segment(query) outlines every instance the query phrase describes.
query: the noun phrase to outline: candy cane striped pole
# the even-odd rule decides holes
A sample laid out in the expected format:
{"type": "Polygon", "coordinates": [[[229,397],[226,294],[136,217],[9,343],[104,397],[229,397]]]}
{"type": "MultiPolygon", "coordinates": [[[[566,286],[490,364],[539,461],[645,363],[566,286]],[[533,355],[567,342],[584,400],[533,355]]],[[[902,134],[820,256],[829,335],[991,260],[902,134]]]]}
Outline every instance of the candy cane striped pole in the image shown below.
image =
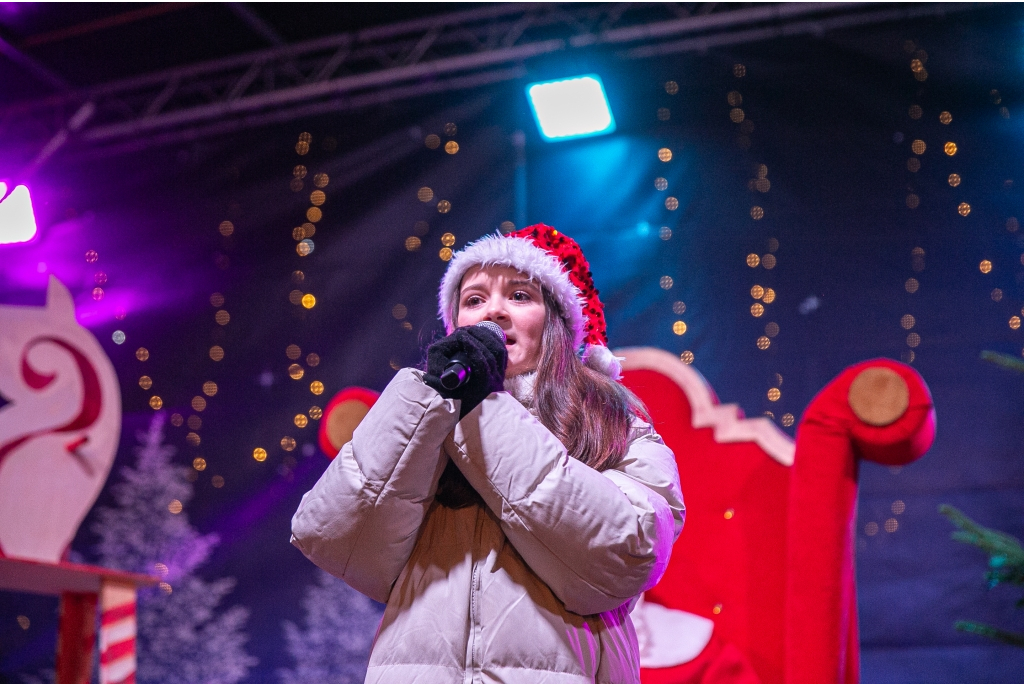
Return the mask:
{"type": "Polygon", "coordinates": [[[134,584],[106,578],[102,584],[100,594],[101,615],[100,620],[100,668],[99,679],[101,683],[134,683],[136,675],[136,637],[137,633],[136,610],[136,590],[134,584]]]}

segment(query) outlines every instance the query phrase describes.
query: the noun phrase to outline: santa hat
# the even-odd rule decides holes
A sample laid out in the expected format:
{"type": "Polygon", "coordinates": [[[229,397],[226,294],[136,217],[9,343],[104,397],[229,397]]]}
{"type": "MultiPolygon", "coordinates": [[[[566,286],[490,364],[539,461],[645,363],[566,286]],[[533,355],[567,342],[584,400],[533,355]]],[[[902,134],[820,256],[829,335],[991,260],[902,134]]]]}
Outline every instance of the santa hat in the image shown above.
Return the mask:
{"type": "Polygon", "coordinates": [[[618,360],[607,348],[606,325],[603,310],[588,264],[578,243],[550,226],[537,224],[505,235],[488,235],[471,244],[453,256],[441,283],[439,295],[439,313],[447,329],[454,329],[455,309],[463,276],[473,267],[494,265],[511,267],[537,281],[554,301],[573,336],[573,346],[581,351],[584,364],[617,380],[621,375],[621,367],[618,360]]]}

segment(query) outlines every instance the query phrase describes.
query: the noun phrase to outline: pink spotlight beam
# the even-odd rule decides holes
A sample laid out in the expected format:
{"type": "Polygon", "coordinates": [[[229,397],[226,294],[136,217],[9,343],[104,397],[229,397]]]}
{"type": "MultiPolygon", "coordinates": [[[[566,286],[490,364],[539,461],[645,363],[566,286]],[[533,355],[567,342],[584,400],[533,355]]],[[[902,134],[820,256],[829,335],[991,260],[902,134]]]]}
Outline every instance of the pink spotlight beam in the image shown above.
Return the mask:
{"type": "Polygon", "coordinates": [[[0,215],[0,244],[10,244],[27,242],[37,234],[37,228],[28,187],[19,184],[5,197],[8,186],[0,181],[0,215]]]}

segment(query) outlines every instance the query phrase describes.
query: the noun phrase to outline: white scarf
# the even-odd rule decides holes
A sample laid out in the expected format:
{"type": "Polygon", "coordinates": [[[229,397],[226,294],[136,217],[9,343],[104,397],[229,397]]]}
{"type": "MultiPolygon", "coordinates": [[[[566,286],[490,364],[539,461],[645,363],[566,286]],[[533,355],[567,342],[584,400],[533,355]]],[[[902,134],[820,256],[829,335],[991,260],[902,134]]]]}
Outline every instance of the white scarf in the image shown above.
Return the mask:
{"type": "Polygon", "coordinates": [[[506,391],[510,394],[532,413],[536,415],[536,410],[534,404],[534,389],[537,376],[536,370],[510,377],[506,377],[504,385],[506,391]]]}

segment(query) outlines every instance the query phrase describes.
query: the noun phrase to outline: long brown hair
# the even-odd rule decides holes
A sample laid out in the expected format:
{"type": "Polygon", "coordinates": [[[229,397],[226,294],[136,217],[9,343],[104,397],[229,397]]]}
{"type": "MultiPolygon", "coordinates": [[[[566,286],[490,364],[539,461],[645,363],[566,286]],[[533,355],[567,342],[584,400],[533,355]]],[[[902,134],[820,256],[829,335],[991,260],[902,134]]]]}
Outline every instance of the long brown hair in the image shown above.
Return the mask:
{"type": "MultiPolygon", "coordinates": [[[[541,354],[534,386],[533,407],[540,422],[559,439],[570,456],[599,471],[615,467],[627,453],[633,417],[639,417],[651,421],[647,409],[638,397],[618,382],[584,364],[573,347],[573,336],[557,305],[545,290],[543,294],[546,311],[541,354]]],[[[475,503],[483,505],[483,501],[454,464],[449,462],[440,480],[436,500],[444,506],[457,509],[475,503]]],[[[458,304],[452,318],[458,319],[458,304]]]]}
{"type": "Polygon", "coordinates": [[[620,462],[628,449],[631,426],[635,416],[649,420],[649,415],[641,400],[621,384],[604,374],[585,365],[572,346],[572,334],[552,299],[545,293],[546,316],[541,357],[534,388],[534,404],[539,421],[556,436],[571,456],[599,471],[612,468],[620,462]]]}

